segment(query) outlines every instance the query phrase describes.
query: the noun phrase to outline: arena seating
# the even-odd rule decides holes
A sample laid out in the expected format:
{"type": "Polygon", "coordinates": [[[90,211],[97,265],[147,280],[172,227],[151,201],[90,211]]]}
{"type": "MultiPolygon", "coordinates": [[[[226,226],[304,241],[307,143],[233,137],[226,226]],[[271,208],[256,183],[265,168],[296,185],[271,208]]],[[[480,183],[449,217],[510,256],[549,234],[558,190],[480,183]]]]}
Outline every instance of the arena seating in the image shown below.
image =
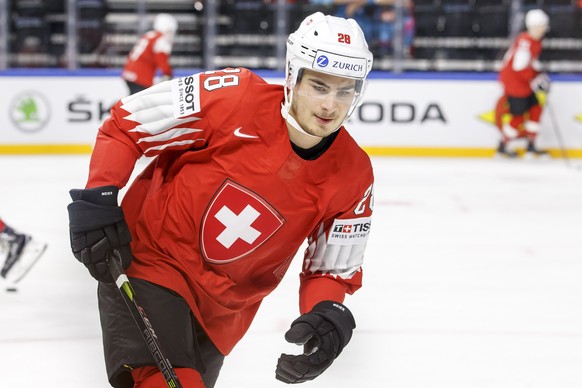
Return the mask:
{"type": "MultiPolygon", "coordinates": [[[[487,71],[496,69],[510,41],[510,34],[517,29],[512,24],[512,0],[414,0],[415,36],[410,56],[405,56],[403,70],[464,70],[487,71]]],[[[203,1],[185,0],[145,0],[145,19],[138,18],[138,2],[134,0],[77,0],[76,4],[77,24],[77,44],[79,67],[122,67],[127,54],[138,38],[139,32],[150,26],[156,13],[170,12],[180,21],[171,62],[177,68],[200,68],[204,66],[204,39],[205,27],[203,1]]],[[[276,33],[277,1],[253,0],[217,0],[216,39],[214,45],[216,67],[241,66],[272,69],[278,66],[276,46],[281,44],[276,33]]],[[[15,0],[11,2],[10,67],[65,67],[67,12],[64,0],[15,0]]],[[[542,60],[554,63],[557,71],[572,68],[580,70],[582,66],[582,13],[577,0],[522,0],[523,11],[534,8],[543,8],[551,17],[551,29],[545,41],[542,60]],[[573,65],[564,67],[565,63],[573,65]]],[[[295,0],[287,2],[287,33],[295,29],[300,21],[308,14],[318,10],[332,14],[336,11],[333,5],[312,4],[306,0],[295,0]]],[[[375,69],[391,70],[394,62],[383,53],[376,53],[375,69]]]]}

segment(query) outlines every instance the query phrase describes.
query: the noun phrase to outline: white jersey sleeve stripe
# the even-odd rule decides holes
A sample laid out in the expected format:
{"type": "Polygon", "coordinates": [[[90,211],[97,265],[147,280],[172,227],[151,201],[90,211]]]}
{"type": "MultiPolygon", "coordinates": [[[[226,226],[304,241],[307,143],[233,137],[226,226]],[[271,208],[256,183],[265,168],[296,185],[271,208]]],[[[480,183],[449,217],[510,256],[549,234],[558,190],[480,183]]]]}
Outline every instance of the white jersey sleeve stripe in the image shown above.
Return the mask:
{"type": "Polygon", "coordinates": [[[157,146],[151,147],[145,150],[144,153],[147,156],[149,156],[148,153],[163,150],[169,147],[174,147],[192,144],[196,142],[197,141],[202,141],[205,139],[195,139],[193,140],[188,140],[178,141],[170,143],[157,146]]]}
{"type": "Polygon", "coordinates": [[[529,66],[531,59],[531,51],[529,43],[525,43],[519,45],[514,56],[512,67],[514,71],[521,71],[525,69],[529,66]]]}
{"type": "Polygon", "coordinates": [[[363,244],[360,244],[351,246],[352,248],[350,256],[346,264],[346,268],[350,268],[357,267],[361,266],[363,264],[364,254],[364,253],[366,249],[367,243],[363,244]]]}
{"type": "Polygon", "coordinates": [[[177,138],[183,135],[191,133],[201,132],[201,129],[187,128],[173,128],[161,134],[141,138],[138,140],[138,144],[142,142],[161,142],[177,138]]]}
{"type": "Polygon", "coordinates": [[[344,248],[344,246],[340,246],[340,250],[338,251],[336,260],[334,264],[334,268],[337,269],[342,270],[347,268],[348,264],[347,264],[350,259],[352,250],[352,246],[346,246],[347,249],[344,248]]]}
{"type": "Polygon", "coordinates": [[[161,53],[170,54],[172,50],[173,42],[166,37],[167,36],[161,35],[154,43],[153,48],[152,48],[154,53],[161,53]]]}
{"type": "Polygon", "coordinates": [[[182,119],[166,118],[152,122],[142,122],[129,132],[133,132],[146,133],[154,135],[164,132],[169,129],[178,125],[196,121],[201,119],[194,117],[187,119],[182,119]]]}
{"type": "Polygon", "coordinates": [[[327,243],[327,234],[320,228],[317,240],[310,240],[305,259],[305,270],[312,272],[320,272],[324,274],[329,274],[347,279],[352,277],[360,268],[363,263],[363,259],[366,243],[349,245],[333,245],[327,243]]]}
{"type": "Polygon", "coordinates": [[[323,254],[326,248],[326,236],[325,231],[322,230],[322,227],[320,227],[317,240],[315,241],[310,241],[309,244],[311,255],[307,258],[309,263],[308,267],[305,269],[315,272],[321,268],[323,260],[323,254]]]}
{"type": "MultiPolygon", "coordinates": [[[[159,127],[167,127],[167,123],[173,121],[172,110],[172,106],[170,105],[151,107],[146,108],[133,112],[124,118],[127,120],[138,122],[146,128],[150,126],[154,128],[159,127]]],[[[144,132],[149,132],[151,131],[146,129],[144,132]]]]}
{"type": "Polygon", "coordinates": [[[159,105],[165,105],[172,104],[171,83],[172,82],[169,81],[156,84],[149,88],[140,92],[122,98],[122,108],[130,112],[131,112],[159,105]]]}

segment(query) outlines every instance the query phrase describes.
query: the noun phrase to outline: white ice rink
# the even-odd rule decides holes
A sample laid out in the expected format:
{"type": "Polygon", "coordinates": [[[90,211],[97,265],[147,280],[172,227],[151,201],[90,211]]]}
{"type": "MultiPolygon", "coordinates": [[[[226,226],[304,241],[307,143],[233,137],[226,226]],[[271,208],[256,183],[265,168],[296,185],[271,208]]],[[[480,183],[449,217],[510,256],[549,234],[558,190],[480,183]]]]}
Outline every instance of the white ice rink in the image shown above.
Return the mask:
{"type": "MultiPolygon", "coordinates": [[[[540,161],[477,159],[409,159],[375,158],[376,188],[374,223],[364,270],[364,287],[345,301],[356,317],[357,327],[351,343],[326,373],[303,387],[348,388],[582,388],[582,171],[567,167],[562,160],[540,161]]],[[[71,388],[108,388],[103,364],[94,281],[69,252],[67,208],[69,188],[84,186],[89,156],[1,156],[0,215],[13,226],[49,242],[47,253],[13,293],[4,293],[5,283],[0,283],[0,388],[17,387],[71,388]]],[[[300,262],[297,257],[281,286],[266,300],[248,334],[227,359],[216,388],[258,388],[287,386],[273,379],[278,354],[300,350],[284,341],[283,334],[297,313],[297,274],[300,262]]]]}

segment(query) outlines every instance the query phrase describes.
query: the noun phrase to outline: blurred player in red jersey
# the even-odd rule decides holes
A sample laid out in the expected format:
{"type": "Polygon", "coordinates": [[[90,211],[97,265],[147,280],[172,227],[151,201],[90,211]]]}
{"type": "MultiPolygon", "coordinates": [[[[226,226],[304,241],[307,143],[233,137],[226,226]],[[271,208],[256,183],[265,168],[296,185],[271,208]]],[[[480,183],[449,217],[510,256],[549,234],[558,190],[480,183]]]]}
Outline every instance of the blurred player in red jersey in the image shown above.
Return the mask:
{"type": "Polygon", "coordinates": [[[34,239],[29,235],[17,231],[8,225],[0,218],[0,263],[3,263],[0,272],[1,277],[12,283],[17,283],[24,277],[46,250],[47,244],[38,241],[34,239]]]}
{"type": "Polygon", "coordinates": [[[177,21],[172,15],[163,13],[155,16],[152,30],[145,33],[134,46],[129,54],[121,76],[125,81],[131,94],[141,91],[153,85],[155,75],[158,68],[162,73],[162,81],[171,79],[172,75],[172,70],[169,60],[172,51],[173,41],[178,25],[177,21]]]}
{"type": "Polygon", "coordinates": [[[117,102],[98,133],[85,189],[71,189],[72,203],[68,206],[72,252],[99,282],[98,297],[109,382],[116,387],[162,387],[164,383],[107,270],[106,257],[117,248],[141,303],[184,387],[213,387],[225,358],[248,329],[264,297],[277,287],[298,250],[306,240],[299,294],[299,316],[284,337],[289,342],[304,345],[304,353],[297,355],[281,354],[276,367],[276,379],[290,384],[314,379],[329,367],[350,340],[356,321],[343,302],[346,294],[351,294],[361,287],[363,258],[370,230],[373,201],[373,173],[370,160],[343,125],[361,103],[373,58],[361,30],[355,21],[317,13],[307,17],[287,41],[286,85],[269,84],[248,69],[234,68],[201,73],[164,82],[117,102]],[[143,155],[156,157],[130,186],[119,208],[117,200],[118,190],[127,184],[137,159],[143,155]]]}
{"type": "Polygon", "coordinates": [[[548,91],[550,80],[546,74],[540,72],[540,65],[538,59],[542,50],[542,40],[549,28],[549,19],[546,13],[538,8],[527,12],[525,19],[526,31],[517,36],[504,58],[504,62],[499,77],[504,89],[504,95],[498,102],[496,109],[497,116],[501,116],[504,105],[508,105],[508,109],[512,116],[510,123],[497,122],[503,135],[499,147],[498,152],[504,156],[515,157],[516,153],[507,149],[507,142],[513,139],[525,137],[528,143],[527,152],[538,155],[546,153],[535,148],[535,140],[539,131],[542,108],[535,93],[539,90],[548,91]]]}

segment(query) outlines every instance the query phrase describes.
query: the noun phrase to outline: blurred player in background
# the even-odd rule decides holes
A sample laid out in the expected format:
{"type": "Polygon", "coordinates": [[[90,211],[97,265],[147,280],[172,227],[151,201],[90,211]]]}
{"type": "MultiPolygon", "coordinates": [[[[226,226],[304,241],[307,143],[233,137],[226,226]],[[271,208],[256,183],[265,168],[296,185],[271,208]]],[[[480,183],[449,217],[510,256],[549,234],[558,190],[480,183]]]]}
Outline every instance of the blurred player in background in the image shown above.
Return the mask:
{"type": "Polygon", "coordinates": [[[173,71],[169,61],[172,50],[174,37],[178,27],[177,21],[172,15],[163,13],[155,16],[152,30],[145,33],[134,46],[129,54],[121,76],[125,81],[129,89],[130,94],[136,93],[153,85],[156,72],[159,69],[162,73],[161,81],[171,80],[173,71]]]}
{"type": "Polygon", "coordinates": [[[538,59],[542,50],[542,40],[549,28],[549,17],[545,12],[539,9],[534,9],[527,12],[525,19],[526,31],[518,35],[505,55],[499,78],[504,90],[504,96],[498,101],[496,109],[497,121],[503,136],[499,146],[498,153],[505,156],[513,157],[517,156],[516,152],[507,149],[507,143],[513,139],[522,138],[527,139],[527,153],[535,155],[541,155],[547,152],[536,149],[535,140],[539,132],[542,107],[536,95],[537,91],[548,91],[550,82],[549,78],[545,73],[541,73],[541,67],[538,59]],[[512,117],[508,123],[504,123],[499,119],[505,110],[508,110],[512,117]]]}
{"type": "Polygon", "coordinates": [[[29,235],[17,231],[8,225],[0,218],[0,263],[3,263],[0,273],[1,277],[12,283],[17,283],[23,278],[42,255],[46,249],[47,244],[35,240],[29,235]]]}
{"type": "Polygon", "coordinates": [[[357,22],[317,13],[307,17],[287,40],[286,85],[269,84],[248,69],[236,68],[206,72],[164,82],[118,102],[100,129],[92,156],[86,189],[71,189],[72,203],[68,206],[72,252],[99,282],[98,294],[108,376],[113,387],[164,387],[164,380],[129,314],[108,270],[107,259],[116,248],[140,301],[184,387],[191,388],[213,388],[225,357],[246,333],[264,297],[276,288],[302,244],[307,240],[299,293],[299,315],[285,335],[287,342],[305,346],[301,355],[282,354],[276,366],[276,378],[286,383],[298,383],[314,379],[326,370],[349,342],[356,323],[343,298],[361,288],[363,257],[370,229],[373,201],[373,173],[370,160],[343,126],[362,100],[373,57],[357,22]],[[128,189],[120,208],[117,201],[118,190],[126,185],[138,157],[157,156],[128,189]]]}

